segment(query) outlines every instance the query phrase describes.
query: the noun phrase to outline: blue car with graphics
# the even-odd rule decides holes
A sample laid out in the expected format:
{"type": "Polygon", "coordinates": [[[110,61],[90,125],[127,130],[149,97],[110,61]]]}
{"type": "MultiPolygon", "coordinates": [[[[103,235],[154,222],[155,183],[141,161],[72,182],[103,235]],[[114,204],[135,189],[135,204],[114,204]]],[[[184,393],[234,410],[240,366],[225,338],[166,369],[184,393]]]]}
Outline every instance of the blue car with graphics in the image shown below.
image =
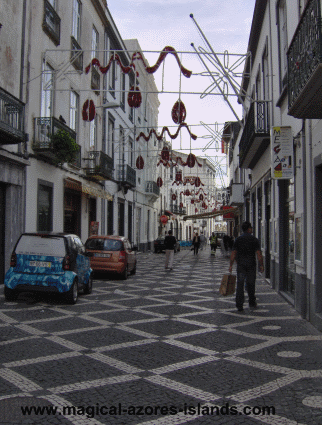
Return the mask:
{"type": "Polygon", "coordinates": [[[86,294],[92,293],[92,270],[90,267],[90,262],[84,246],[80,239],[77,235],[58,233],[24,233],[20,237],[16,244],[11,257],[10,267],[5,276],[4,285],[4,294],[7,301],[11,301],[15,300],[20,292],[44,292],[62,294],[68,303],[73,304],[77,302],[79,290],[81,290],[86,294]]]}

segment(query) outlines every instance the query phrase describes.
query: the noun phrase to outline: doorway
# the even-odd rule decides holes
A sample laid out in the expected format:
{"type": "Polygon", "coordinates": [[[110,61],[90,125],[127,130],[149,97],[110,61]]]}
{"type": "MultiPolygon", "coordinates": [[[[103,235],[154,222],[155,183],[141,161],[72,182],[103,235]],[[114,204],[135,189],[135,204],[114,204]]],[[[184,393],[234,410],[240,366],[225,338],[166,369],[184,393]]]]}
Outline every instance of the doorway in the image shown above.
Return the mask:
{"type": "Polygon", "coordinates": [[[321,314],[322,310],[322,282],[321,278],[322,274],[322,246],[321,242],[322,236],[322,213],[321,215],[322,207],[322,165],[320,165],[315,168],[315,189],[314,187],[315,195],[315,233],[315,276],[316,292],[315,296],[316,304],[316,312],[321,314]]]}
{"type": "Polygon", "coordinates": [[[0,185],[0,284],[4,284],[5,264],[5,204],[6,206],[5,197],[5,185],[1,184],[0,185]]]}

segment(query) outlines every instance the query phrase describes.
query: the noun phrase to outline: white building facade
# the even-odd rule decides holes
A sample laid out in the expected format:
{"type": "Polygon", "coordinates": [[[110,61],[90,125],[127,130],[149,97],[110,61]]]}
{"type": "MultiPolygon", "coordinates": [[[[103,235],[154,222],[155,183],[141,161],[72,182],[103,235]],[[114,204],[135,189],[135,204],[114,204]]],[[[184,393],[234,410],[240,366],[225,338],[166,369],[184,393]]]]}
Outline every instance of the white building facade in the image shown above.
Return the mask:
{"type": "Polygon", "coordinates": [[[0,158],[2,162],[0,174],[1,279],[9,264],[11,250],[22,231],[51,231],[76,233],[85,241],[90,234],[116,234],[125,236],[142,250],[150,249],[157,234],[157,202],[160,190],[156,185],[156,152],[153,159],[148,157],[157,145],[155,138],[143,143],[137,139],[138,132],[157,127],[159,101],[153,75],[146,74],[142,61],[135,61],[136,70],[140,69],[138,78],[132,63],[132,53],[142,50],[136,40],[123,41],[104,0],[74,0],[66,2],[55,0],[25,0],[16,7],[0,9],[5,17],[1,29],[5,47],[1,52],[4,66],[0,72],[1,131],[0,158]],[[138,86],[144,91],[140,107],[135,107],[127,100],[130,88],[138,86]],[[141,155],[146,166],[142,170],[137,160],[141,155]],[[75,147],[76,152],[71,161],[69,156],[75,147]]]}
{"type": "Polygon", "coordinates": [[[321,209],[322,166],[321,125],[322,113],[320,95],[322,85],[321,70],[321,28],[318,23],[321,19],[321,0],[298,1],[286,0],[256,0],[248,49],[252,54],[252,60],[246,63],[240,99],[243,105],[243,118],[241,129],[231,152],[230,173],[230,188],[243,184],[244,205],[240,219],[252,221],[254,233],[260,240],[265,260],[265,275],[273,287],[292,303],[298,312],[321,330],[322,326],[320,315],[322,310],[321,293],[321,238],[322,234],[321,209]]]}

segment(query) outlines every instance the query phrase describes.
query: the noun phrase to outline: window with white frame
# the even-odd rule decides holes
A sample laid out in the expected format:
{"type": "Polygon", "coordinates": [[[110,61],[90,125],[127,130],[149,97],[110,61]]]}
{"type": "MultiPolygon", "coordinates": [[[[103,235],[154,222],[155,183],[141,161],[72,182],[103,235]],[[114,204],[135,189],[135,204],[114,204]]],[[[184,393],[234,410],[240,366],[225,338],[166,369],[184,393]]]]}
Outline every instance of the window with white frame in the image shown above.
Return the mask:
{"type": "Polygon", "coordinates": [[[111,116],[109,116],[108,123],[108,135],[107,152],[110,157],[114,159],[114,137],[115,123],[111,116]]]}
{"type": "Polygon", "coordinates": [[[51,117],[53,114],[53,99],[54,77],[54,70],[48,63],[44,63],[43,68],[42,82],[41,101],[41,117],[51,117]]]}
{"type": "Polygon", "coordinates": [[[98,58],[99,44],[99,34],[95,27],[93,27],[92,30],[92,44],[91,59],[98,58]]]}
{"type": "Polygon", "coordinates": [[[79,0],[73,0],[73,5],[72,24],[72,35],[78,43],[80,40],[80,34],[81,14],[81,4],[79,0]]]}
{"type": "Polygon", "coordinates": [[[70,97],[70,128],[77,132],[78,116],[79,100],[79,96],[76,92],[72,91],[71,90],[70,97]]]}
{"type": "Polygon", "coordinates": [[[96,150],[95,149],[97,137],[97,117],[95,117],[90,123],[90,134],[89,143],[90,151],[96,150]]]}
{"type": "Polygon", "coordinates": [[[132,168],[133,167],[134,161],[134,159],[133,140],[130,136],[129,138],[129,164],[132,168]]]}
{"type": "Polygon", "coordinates": [[[287,25],[287,19],[286,0],[279,0],[277,7],[277,19],[278,31],[279,53],[279,62],[280,82],[281,92],[285,86],[287,82],[287,52],[288,48],[287,25]]]}

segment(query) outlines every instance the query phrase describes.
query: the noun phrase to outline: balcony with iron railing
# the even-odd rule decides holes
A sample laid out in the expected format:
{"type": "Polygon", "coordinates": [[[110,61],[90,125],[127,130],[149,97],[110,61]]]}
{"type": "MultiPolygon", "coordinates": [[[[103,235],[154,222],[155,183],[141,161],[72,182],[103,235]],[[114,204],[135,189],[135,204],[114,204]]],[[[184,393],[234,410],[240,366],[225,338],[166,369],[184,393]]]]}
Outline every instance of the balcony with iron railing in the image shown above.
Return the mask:
{"type": "Polygon", "coordinates": [[[42,27],[45,33],[49,36],[56,46],[60,45],[60,30],[61,20],[55,9],[53,7],[49,2],[48,0],[44,0],[44,15],[42,27]]]}
{"type": "Polygon", "coordinates": [[[251,105],[247,115],[239,147],[239,164],[241,168],[253,168],[268,146],[270,142],[270,130],[269,107],[269,101],[254,101],[251,105]]]}
{"type": "Polygon", "coordinates": [[[87,176],[96,180],[113,180],[113,172],[114,168],[113,159],[103,152],[101,151],[89,151],[87,157],[83,159],[89,164],[84,169],[87,176]]]}
{"type": "Polygon", "coordinates": [[[67,132],[76,143],[76,132],[63,123],[59,120],[54,117],[39,117],[34,119],[34,140],[33,138],[32,148],[37,155],[51,159],[55,159],[55,153],[53,144],[52,139],[53,135],[59,130],[63,130],[67,132]]]}
{"type": "Polygon", "coordinates": [[[136,187],[136,171],[131,167],[127,164],[121,164],[117,166],[117,175],[116,179],[118,183],[122,186],[126,188],[136,187]]]}
{"type": "Polygon", "coordinates": [[[182,215],[186,215],[186,207],[181,207],[178,205],[174,204],[170,204],[170,211],[174,214],[182,215]]]}
{"type": "Polygon", "coordinates": [[[160,188],[157,184],[156,182],[152,181],[148,181],[146,182],[145,193],[148,195],[150,195],[155,198],[155,199],[159,197],[160,193],[160,188]]]}
{"type": "Polygon", "coordinates": [[[287,52],[288,60],[288,103],[289,109],[288,113],[294,117],[304,119],[322,119],[322,37],[321,0],[311,0],[308,1],[287,52]]]}
{"type": "Polygon", "coordinates": [[[5,89],[0,88],[0,145],[13,144],[21,143],[25,141],[24,125],[24,121],[25,113],[24,104],[19,100],[4,90],[5,89]]]}

